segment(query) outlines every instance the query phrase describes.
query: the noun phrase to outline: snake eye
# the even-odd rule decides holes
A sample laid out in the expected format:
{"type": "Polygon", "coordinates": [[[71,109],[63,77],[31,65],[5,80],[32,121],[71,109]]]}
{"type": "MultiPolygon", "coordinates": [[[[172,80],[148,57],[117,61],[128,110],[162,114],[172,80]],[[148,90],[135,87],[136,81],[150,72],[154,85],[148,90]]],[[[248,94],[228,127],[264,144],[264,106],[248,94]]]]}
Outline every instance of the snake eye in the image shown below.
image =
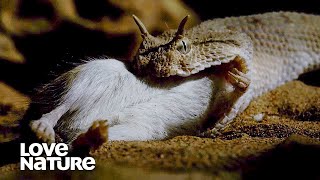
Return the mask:
{"type": "Polygon", "coordinates": [[[187,39],[181,39],[183,40],[179,40],[177,43],[177,50],[182,53],[184,54],[188,54],[186,53],[190,52],[191,49],[189,41],[185,40],[187,39]]]}

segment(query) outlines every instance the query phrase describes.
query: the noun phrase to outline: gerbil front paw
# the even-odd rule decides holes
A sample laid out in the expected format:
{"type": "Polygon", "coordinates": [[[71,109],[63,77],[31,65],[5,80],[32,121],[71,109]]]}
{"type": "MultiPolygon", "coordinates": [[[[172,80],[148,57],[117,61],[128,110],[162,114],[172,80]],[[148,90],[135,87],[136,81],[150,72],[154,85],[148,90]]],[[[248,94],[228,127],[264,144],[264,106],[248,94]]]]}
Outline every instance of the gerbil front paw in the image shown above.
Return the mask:
{"type": "Polygon", "coordinates": [[[227,79],[235,88],[241,90],[239,91],[245,92],[249,86],[250,84],[250,79],[242,72],[235,68],[234,68],[230,71],[228,71],[227,79]]]}
{"type": "Polygon", "coordinates": [[[37,121],[32,121],[30,124],[30,126],[32,130],[40,140],[45,141],[43,142],[51,143],[55,142],[55,133],[53,128],[51,124],[47,123],[46,121],[36,120],[37,121]]]}

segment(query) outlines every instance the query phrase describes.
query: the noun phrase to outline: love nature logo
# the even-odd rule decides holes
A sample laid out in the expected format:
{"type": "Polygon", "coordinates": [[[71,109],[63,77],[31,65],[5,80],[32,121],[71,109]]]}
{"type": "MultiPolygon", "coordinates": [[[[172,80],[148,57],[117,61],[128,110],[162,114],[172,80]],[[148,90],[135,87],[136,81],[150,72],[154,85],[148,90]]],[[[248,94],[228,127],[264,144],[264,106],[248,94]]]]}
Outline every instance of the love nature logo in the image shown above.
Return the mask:
{"type": "Polygon", "coordinates": [[[70,170],[93,170],[95,167],[95,161],[93,157],[87,157],[83,158],[77,157],[67,157],[69,148],[67,144],[63,143],[53,143],[49,144],[45,143],[32,143],[26,150],[26,144],[21,142],[20,147],[20,170],[63,170],[61,171],[70,170]]]}

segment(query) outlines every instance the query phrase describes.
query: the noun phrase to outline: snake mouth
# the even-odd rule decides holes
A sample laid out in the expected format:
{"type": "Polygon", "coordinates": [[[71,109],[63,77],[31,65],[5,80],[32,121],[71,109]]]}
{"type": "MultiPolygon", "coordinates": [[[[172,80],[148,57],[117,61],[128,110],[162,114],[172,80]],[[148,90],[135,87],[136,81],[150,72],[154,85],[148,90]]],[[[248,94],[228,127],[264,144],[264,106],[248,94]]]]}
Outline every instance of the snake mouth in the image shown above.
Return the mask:
{"type": "Polygon", "coordinates": [[[234,59],[226,63],[223,63],[220,65],[213,67],[215,69],[215,73],[220,74],[224,74],[229,71],[235,68],[236,69],[241,72],[245,74],[248,72],[248,66],[245,60],[239,56],[236,56],[234,59]]]}
{"type": "Polygon", "coordinates": [[[176,75],[182,77],[187,77],[194,74],[198,73],[202,71],[211,71],[213,68],[213,72],[218,75],[221,74],[225,74],[226,72],[231,70],[235,68],[239,71],[245,74],[248,72],[248,65],[245,59],[239,56],[235,56],[235,57],[228,59],[223,60],[225,61],[218,61],[220,60],[215,61],[211,61],[207,63],[198,63],[194,65],[192,66],[194,67],[183,66],[178,68],[174,68],[172,69],[176,69],[173,74],[172,74],[168,76],[176,75]]]}
{"type": "Polygon", "coordinates": [[[247,73],[248,71],[248,66],[245,60],[242,58],[238,56],[230,63],[235,63],[235,68],[236,68],[240,71],[244,73],[247,73]]]}

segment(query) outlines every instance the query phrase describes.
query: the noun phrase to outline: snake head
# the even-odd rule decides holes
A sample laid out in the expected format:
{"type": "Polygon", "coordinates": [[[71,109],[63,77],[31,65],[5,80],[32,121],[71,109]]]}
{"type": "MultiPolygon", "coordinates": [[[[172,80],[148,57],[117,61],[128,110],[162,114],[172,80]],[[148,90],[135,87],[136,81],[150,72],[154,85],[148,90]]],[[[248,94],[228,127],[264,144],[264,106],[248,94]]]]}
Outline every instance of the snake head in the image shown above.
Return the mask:
{"type": "Polygon", "coordinates": [[[169,30],[156,37],[150,35],[140,20],[135,15],[133,17],[140,30],[143,40],[137,53],[132,63],[134,71],[141,75],[150,75],[158,77],[180,76],[184,77],[189,76],[212,66],[220,65],[224,63],[228,63],[236,59],[241,66],[240,70],[246,71],[246,60],[251,59],[250,55],[251,53],[250,44],[246,35],[236,32],[228,30],[220,31],[211,30],[207,29],[203,30],[201,25],[185,32],[184,27],[189,17],[187,15],[181,22],[177,30],[169,30]]]}

